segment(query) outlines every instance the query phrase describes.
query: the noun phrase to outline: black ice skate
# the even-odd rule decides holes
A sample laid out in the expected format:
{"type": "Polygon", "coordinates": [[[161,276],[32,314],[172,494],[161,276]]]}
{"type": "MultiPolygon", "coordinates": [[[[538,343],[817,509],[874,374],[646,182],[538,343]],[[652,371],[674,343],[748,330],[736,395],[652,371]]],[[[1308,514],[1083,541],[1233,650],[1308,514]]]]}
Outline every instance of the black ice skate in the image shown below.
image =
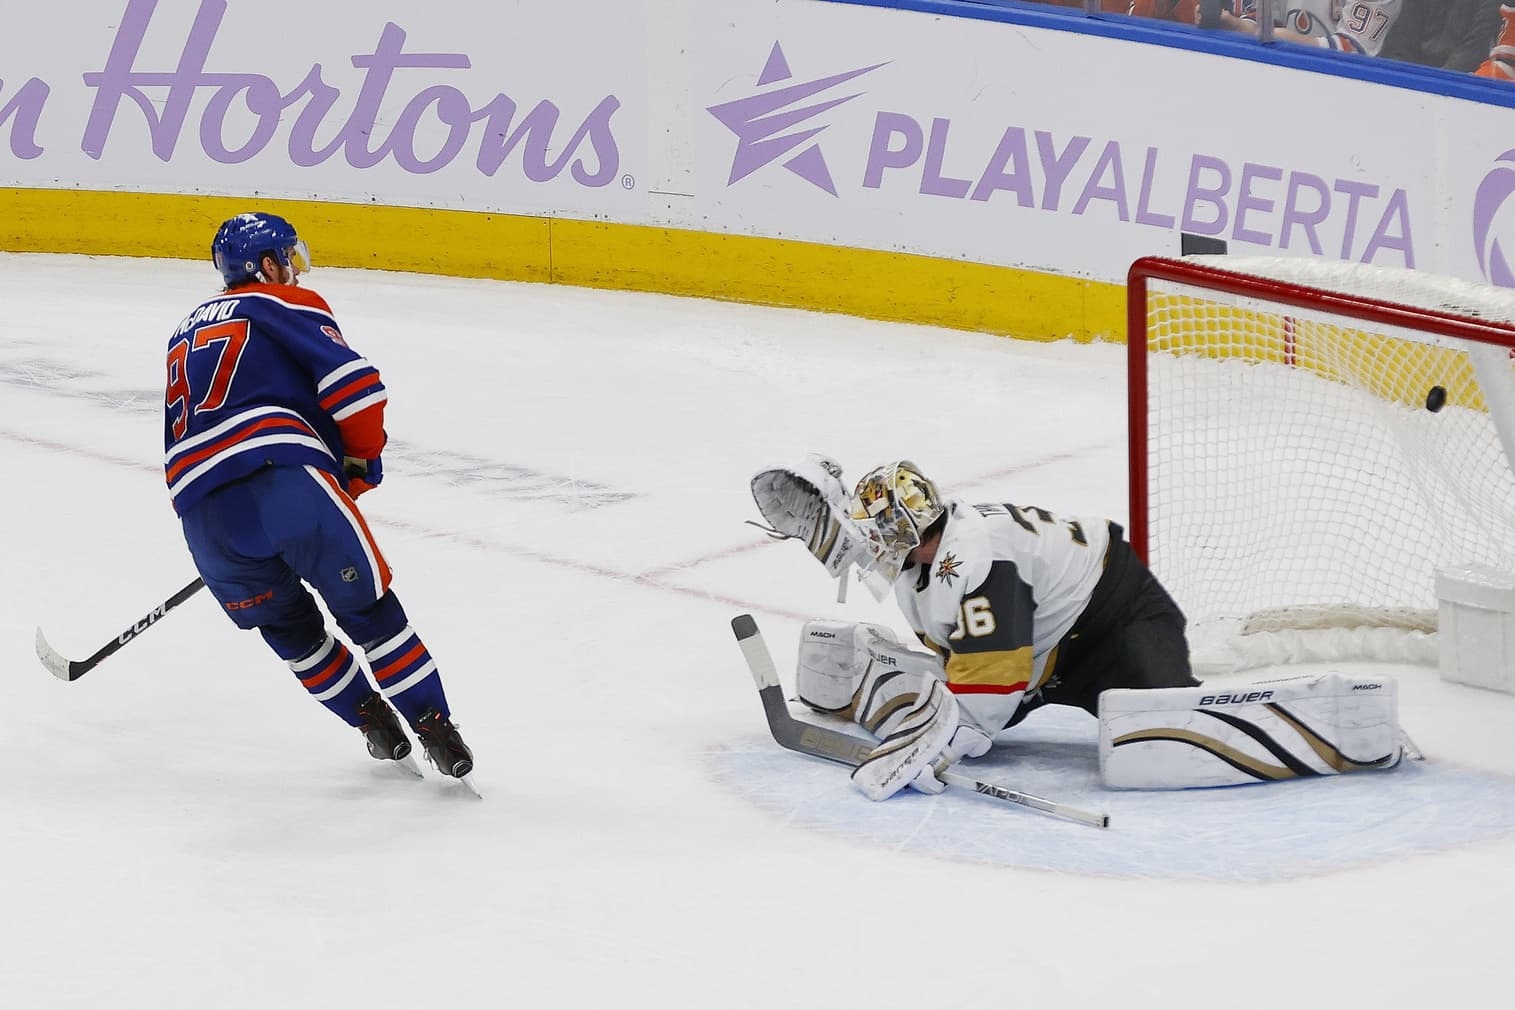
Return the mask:
{"type": "Polygon", "coordinates": [[[473,766],[472,752],[464,742],[452,722],[435,709],[429,709],[413,725],[413,729],[422,743],[428,758],[438,771],[447,776],[463,779],[471,773],[473,766]]]}
{"type": "Polygon", "coordinates": [[[394,711],[377,691],[369,694],[359,705],[357,711],[360,721],[359,728],[365,738],[369,752],[376,759],[404,762],[412,750],[412,745],[394,711]]]}

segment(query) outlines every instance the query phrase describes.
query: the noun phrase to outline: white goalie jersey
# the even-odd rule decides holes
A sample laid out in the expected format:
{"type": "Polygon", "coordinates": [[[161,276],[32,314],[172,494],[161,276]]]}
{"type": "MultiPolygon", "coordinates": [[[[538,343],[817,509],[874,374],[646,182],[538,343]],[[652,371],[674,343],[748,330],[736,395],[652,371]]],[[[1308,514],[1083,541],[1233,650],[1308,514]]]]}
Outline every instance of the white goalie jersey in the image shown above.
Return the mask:
{"type": "Polygon", "coordinates": [[[991,736],[1006,726],[1025,697],[1042,687],[1054,672],[1056,647],[1079,618],[1100,578],[1110,540],[1109,523],[1103,519],[1067,519],[1042,509],[1006,504],[971,505],[950,500],[946,527],[931,566],[907,566],[895,581],[894,592],[905,617],[921,641],[944,659],[945,677],[966,718],[991,736]]]}

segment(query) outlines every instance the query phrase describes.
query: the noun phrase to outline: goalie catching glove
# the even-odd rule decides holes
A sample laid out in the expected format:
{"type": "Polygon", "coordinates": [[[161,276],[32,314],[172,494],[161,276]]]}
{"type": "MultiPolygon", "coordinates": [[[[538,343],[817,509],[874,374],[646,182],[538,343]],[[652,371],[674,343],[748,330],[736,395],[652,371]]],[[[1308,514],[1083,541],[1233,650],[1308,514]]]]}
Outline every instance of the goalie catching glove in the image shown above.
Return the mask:
{"type": "Polygon", "coordinates": [[[876,625],[812,620],[802,629],[797,681],[799,699],[817,711],[849,718],[882,740],[853,772],[852,780],[871,800],[885,800],[907,786],[926,793],[939,793],[946,787],[937,775],[963,758],[981,756],[990,749],[990,737],[962,719],[959,704],[938,674],[940,665],[934,656],[903,647],[889,629],[876,625]]]}
{"type": "Polygon", "coordinates": [[[751,478],[750,486],[757,507],[771,528],[768,532],[781,539],[800,539],[833,578],[843,578],[852,564],[866,570],[875,561],[865,539],[851,518],[848,505],[849,495],[841,481],[842,468],[834,460],[817,453],[810,453],[794,467],[775,467],[760,471],[751,478]]]}

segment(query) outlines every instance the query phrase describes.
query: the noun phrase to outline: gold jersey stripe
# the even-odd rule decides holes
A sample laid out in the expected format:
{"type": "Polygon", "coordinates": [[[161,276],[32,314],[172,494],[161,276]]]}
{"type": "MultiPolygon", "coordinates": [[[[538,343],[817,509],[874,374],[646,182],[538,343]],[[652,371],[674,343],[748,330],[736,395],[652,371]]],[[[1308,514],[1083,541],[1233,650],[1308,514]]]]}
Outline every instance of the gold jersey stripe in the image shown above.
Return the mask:
{"type": "Polygon", "coordinates": [[[1031,645],[1010,651],[998,651],[978,653],[952,653],[945,664],[949,684],[960,685],[1009,686],[1030,682],[1033,666],[1033,651],[1031,645]]]}

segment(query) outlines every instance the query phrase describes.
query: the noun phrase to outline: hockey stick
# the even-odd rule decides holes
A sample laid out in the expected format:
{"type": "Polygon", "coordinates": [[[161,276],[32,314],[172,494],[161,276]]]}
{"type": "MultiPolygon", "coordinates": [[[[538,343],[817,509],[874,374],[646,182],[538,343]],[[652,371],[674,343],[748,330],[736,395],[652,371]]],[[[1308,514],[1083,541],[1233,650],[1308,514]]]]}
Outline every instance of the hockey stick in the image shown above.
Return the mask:
{"type": "Polygon", "coordinates": [[[49,645],[40,627],[37,628],[35,643],[38,656],[44,666],[55,676],[64,681],[75,681],[136,637],[173,609],[202,589],[206,583],[199,577],[128,627],[112,640],[82,662],[68,660],[49,645]]]}
{"type": "MultiPolygon", "coordinates": [[[[862,762],[875,745],[850,734],[795,719],[789,711],[774,664],[753,618],[744,614],[732,619],[732,628],[746,659],[758,689],[770,730],[776,741],[784,748],[854,767],[862,762]]],[[[1109,814],[1089,811],[974,779],[970,776],[948,769],[937,774],[943,782],[1063,818],[1101,828],[1109,827],[1109,814]]]]}

